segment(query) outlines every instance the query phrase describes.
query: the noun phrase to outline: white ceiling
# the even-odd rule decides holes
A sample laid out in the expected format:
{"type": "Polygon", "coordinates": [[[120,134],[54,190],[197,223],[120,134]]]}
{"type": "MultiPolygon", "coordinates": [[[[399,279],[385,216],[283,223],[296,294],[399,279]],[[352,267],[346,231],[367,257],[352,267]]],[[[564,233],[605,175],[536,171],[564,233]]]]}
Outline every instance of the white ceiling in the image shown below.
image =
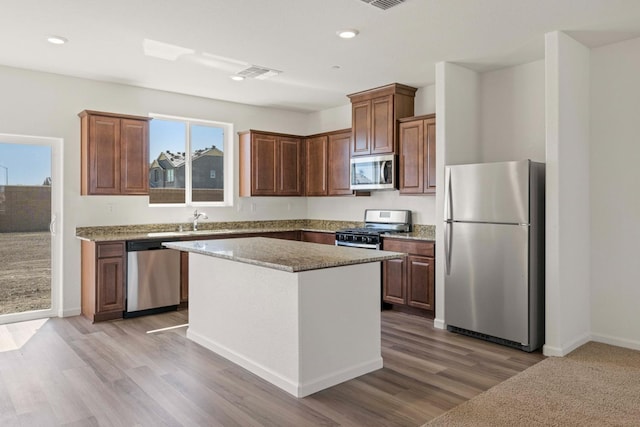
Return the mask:
{"type": "Polygon", "coordinates": [[[349,103],[344,95],[395,82],[422,88],[435,82],[434,64],[441,61],[456,62],[480,71],[542,59],[544,55],[544,33],[561,29],[591,47],[640,36],[640,0],[410,0],[385,11],[358,0],[80,0],[0,0],[0,64],[244,103],[303,111],[316,111],[349,103]],[[232,81],[229,76],[249,65],[257,65],[283,71],[280,75],[264,80],[232,81]],[[182,53],[175,61],[146,56],[143,47],[145,38],[150,45],[159,42],[183,48],[182,53]],[[336,30],[354,27],[361,32],[355,39],[345,40],[336,37],[336,30]],[[60,47],[45,41],[50,34],[64,36],[70,42],[60,47]]]}

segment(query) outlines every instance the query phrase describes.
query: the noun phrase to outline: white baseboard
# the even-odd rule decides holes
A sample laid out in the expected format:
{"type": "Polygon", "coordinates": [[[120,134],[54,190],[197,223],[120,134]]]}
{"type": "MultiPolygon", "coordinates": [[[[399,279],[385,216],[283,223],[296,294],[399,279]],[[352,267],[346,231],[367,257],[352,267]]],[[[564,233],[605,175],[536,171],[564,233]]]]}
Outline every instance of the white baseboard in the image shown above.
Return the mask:
{"type": "Polygon", "coordinates": [[[58,312],[58,316],[61,317],[69,317],[76,316],[81,314],[81,308],[79,307],[77,308],[68,309],[60,310],[58,312]]]}
{"type": "Polygon", "coordinates": [[[318,378],[302,383],[286,377],[224,346],[194,331],[190,327],[187,331],[186,337],[200,345],[233,362],[296,397],[304,397],[319,391],[365,374],[383,368],[383,361],[381,357],[342,370],[323,377],[318,378]]]}
{"type": "Polygon", "coordinates": [[[435,318],[433,323],[435,328],[440,329],[446,329],[446,324],[444,320],[443,319],[435,318]]]}
{"type": "Polygon", "coordinates": [[[640,341],[631,340],[624,338],[607,335],[601,334],[592,334],[591,339],[596,342],[622,347],[635,350],[640,350],[640,341]]]}
{"type": "Polygon", "coordinates": [[[583,335],[566,344],[564,344],[560,347],[554,346],[547,344],[543,345],[543,354],[546,356],[560,357],[564,357],[572,351],[585,344],[591,340],[591,336],[588,334],[583,334],[583,335]]]}

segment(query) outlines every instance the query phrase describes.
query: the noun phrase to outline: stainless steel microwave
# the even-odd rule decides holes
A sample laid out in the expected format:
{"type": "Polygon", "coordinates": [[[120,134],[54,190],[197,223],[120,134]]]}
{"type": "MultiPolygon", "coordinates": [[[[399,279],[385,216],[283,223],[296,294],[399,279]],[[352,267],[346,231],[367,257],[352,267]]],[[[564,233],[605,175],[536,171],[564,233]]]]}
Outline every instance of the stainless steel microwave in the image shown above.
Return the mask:
{"type": "Polygon", "coordinates": [[[351,190],[395,189],[395,155],[368,156],[350,158],[350,186],[351,190]]]}

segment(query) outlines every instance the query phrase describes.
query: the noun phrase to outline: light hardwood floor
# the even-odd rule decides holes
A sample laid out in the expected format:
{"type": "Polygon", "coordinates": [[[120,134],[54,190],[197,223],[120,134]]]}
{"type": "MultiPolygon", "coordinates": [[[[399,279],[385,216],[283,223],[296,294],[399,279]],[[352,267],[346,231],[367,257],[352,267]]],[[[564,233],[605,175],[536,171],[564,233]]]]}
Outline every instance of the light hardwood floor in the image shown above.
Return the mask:
{"type": "Polygon", "coordinates": [[[385,368],[301,399],[297,399],[230,362],[186,339],[184,327],[147,335],[147,331],[187,323],[187,310],[140,318],[92,324],[81,316],[0,326],[0,426],[43,426],[339,426],[418,426],[536,363],[544,357],[539,353],[530,354],[433,328],[431,320],[386,310],[382,315],[382,350],[385,368]]]}

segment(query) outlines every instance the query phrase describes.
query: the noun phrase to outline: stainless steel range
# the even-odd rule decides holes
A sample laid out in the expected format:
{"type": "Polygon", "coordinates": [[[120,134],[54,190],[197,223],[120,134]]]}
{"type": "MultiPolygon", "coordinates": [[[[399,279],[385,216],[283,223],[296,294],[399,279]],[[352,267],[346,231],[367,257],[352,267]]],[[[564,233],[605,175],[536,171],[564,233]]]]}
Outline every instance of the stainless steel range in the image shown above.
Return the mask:
{"type": "Polygon", "coordinates": [[[361,228],[342,229],[336,232],[335,241],[335,245],[379,250],[381,245],[381,235],[387,233],[410,232],[412,227],[411,214],[411,210],[388,210],[366,209],[364,218],[365,226],[361,228]]]}

